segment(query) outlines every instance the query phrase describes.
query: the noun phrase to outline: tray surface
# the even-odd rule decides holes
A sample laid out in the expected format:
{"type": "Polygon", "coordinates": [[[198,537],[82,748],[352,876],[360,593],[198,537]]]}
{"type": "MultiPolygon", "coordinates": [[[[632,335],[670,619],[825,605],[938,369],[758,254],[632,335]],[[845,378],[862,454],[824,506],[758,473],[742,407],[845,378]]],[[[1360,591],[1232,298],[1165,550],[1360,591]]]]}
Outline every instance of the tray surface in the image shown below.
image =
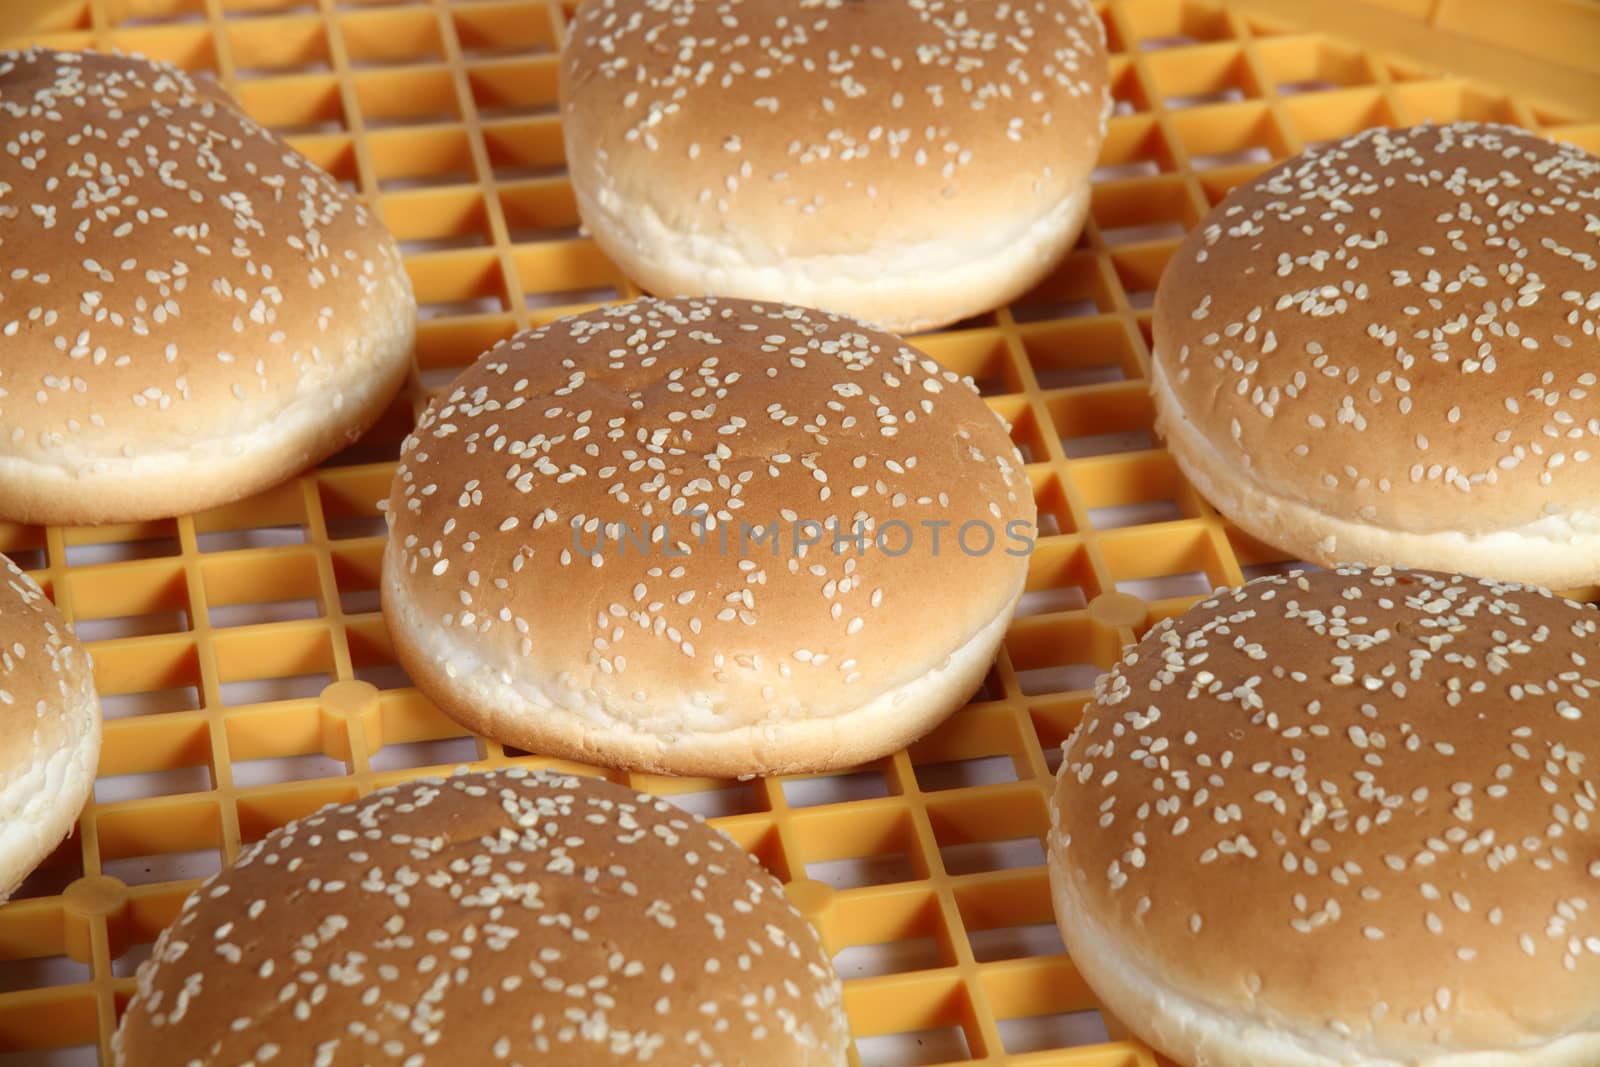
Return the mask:
{"type": "MultiPolygon", "coordinates": [[[[395,662],[377,607],[385,496],[399,442],[432,392],[506,333],[637,292],[579,231],[556,115],[557,51],[569,10],[543,0],[346,3],[333,0],[79,0],[58,7],[50,31],[0,41],[131,50],[217,74],[256,116],[377,206],[402,243],[421,307],[416,373],[402,399],[364,442],[315,471],[250,501],[174,521],[95,529],[0,526],[0,546],[45,585],[93,652],[107,720],[100,777],[78,830],[0,911],[0,1063],[107,1063],[116,1005],[131,993],[133,971],[195,883],[284,821],[390,782],[456,767],[551,763],[463,733],[413,690],[395,662]]],[[[978,383],[1027,458],[1043,526],[1021,609],[981,693],[941,729],[909,750],[847,774],[739,782],[610,775],[710,817],[786,881],[818,926],[842,976],[862,1067],[965,1062],[1061,1067],[1152,1067],[1161,1061],[1104,1014],[1066,956],[1052,922],[1042,848],[1049,778],[1096,675],[1150,625],[1207,592],[1289,564],[1227,524],[1187,485],[1154,434],[1145,383],[1152,290],[1183,232],[1233,186],[1288,153],[1374,125],[1467,118],[1514,122],[1600,153],[1600,99],[1534,104],[1487,84],[1296,26],[1261,2],[1225,7],[1182,0],[1110,0],[1099,4],[1110,38],[1116,110],[1096,175],[1091,219],[1077,247],[1046,282],[1013,306],[915,342],[978,383]]]]}

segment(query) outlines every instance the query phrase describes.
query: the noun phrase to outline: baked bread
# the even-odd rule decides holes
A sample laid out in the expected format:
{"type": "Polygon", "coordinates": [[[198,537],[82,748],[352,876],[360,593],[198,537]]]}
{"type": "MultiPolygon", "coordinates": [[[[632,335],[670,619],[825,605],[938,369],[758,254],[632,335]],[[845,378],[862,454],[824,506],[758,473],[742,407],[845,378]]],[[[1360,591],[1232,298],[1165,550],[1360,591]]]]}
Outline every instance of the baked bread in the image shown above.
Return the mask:
{"type": "Polygon", "coordinates": [[[90,658],[54,606],[34,581],[7,558],[0,555],[0,901],[9,897],[70,833],[92,792],[101,744],[101,717],[90,658]]]}
{"type": "Polygon", "coordinates": [[[1066,748],[1053,799],[1048,861],[1059,927],[1074,964],[1105,1006],[1139,1035],[1186,1067],[1584,1067],[1600,1062],[1600,848],[1594,825],[1600,740],[1600,611],[1538,589],[1431,572],[1343,567],[1335,571],[1265,578],[1213,597],[1152,629],[1101,682],[1066,748]]]}
{"type": "Polygon", "coordinates": [[[378,790],[351,804],[327,807],[272,833],[191,895],[144,965],[114,1041],[115,1063],[129,1067],[180,1064],[584,1064],[608,1062],[683,1067],[700,1064],[843,1067],[849,1040],[837,980],[811,926],[787,903],[780,884],[726,836],[665,802],[604,781],[510,769],[411,782],[378,790]]]}
{"type": "Polygon", "coordinates": [[[609,256],[647,291],[666,297],[714,295],[781,301],[847,313],[901,334],[945,325],[1005,304],[1041,279],[1076,239],[1087,215],[1090,183],[1111,105],[1103,25],[1088,0],[1030,0],[1001,4],[922,0],[796,4],[779,0],[683,0],[668,6],[643,0],[584,0],[570,24],[562,56],[560,95],[568,167],[583,224],[609,256]]]}
{"type": "Polygon", "coordinates": [[[32,49],[0,53],[0,129],[12,150],[0,155],[0,406],[0,517],[21,522],[90,524],[166,517],[228,502],[270,487],[351,443],[381,414],[405,379],[411,360],[416,305],[396,245],[375,216],[327,175],[252,120],[216,85],[163,64],[127,56],[32,49]]]}
{"type": "Polygon", "coordinates": [[[1600,416],[1595,364],[1600,352],[1600,159],[1511,127],[1465,124],[1372,130],[1284,163],[1230,193],[1185,239],[1162,277],[1155,302],[1153,383],[1159,428],[1186,475],[1217,508],[1249,533],[1299,558],[1314,562],[1400,563],[1570,588],[1600,580],[1600,464],[1594,461],[1600,416]]]}
{"type": "Polygon", "coordinates": [[[414,682],[448,714],[474,731],[527,751],[652,772],[732,777],[849,767],[900,749],[964,704],[988,670],[1025,582],[1036,508],[1022,460],[1003,425],[968,382],[894,337],[831,314],[739,300],[642,301],[594,310],[509,339],[483,356],[430,405],[403,448],[385,513],[390,526],[382,580],[383,609],[396,653],[414,682]]]}

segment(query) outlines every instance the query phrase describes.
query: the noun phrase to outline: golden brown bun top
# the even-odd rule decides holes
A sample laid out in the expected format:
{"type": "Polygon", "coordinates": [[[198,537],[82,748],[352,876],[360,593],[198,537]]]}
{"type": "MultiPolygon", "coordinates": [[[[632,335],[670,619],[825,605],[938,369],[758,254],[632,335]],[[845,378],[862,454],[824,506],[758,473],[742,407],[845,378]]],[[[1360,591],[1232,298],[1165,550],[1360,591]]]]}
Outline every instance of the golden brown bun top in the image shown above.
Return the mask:
{"type": "Polygon", "coordinates": [[[1024,574],[1035,509],[1022,461],[1004,426],[967,381],[899,340],[843,317],[781,305],[717,299],[645,301],[597,309],[514,337],[491,350],[430,405],[404,447],[386,512],[411,601],[440,626],[491,650],[488,662],[522,661],[553,687],[593,693],[611,713],[633,719],[685,705],[715,709],[729,728],[790,715],[838,714],[930,671],[1009,606],[1024,574]],[[820,543],[800,550],[795,526],[804,534],[820,543]],[[974,525],[960,549],[959,525],[974,525]],[[865,549],[844,539],[861,530],[865,549]]]}
{"type": "Polygon", "coordinates": [[[394,242],[373,215],[329,177],[241,112],[220,88],[169,66],[132,57],[34,49],[0,53],[0,132],[11,150],[0,154],[0,402],[0,454],[62,464],[186,448],[198,437],[239,433],[276,412],[335,360],[365,357],[378,324],[414,314],[409,289],[394,242]]]}
{"type": "Polygon", "coordinates": [[[657,209],[675,229],[754,231],[787,254],[858,253],[925,236],[934,222],[948,235],[982,234],[1001,220],[1035,215],[1030,204],[1058,202],[1085,180],[1094,165],[1110,102],[1103,26],[1087,0],[1022,0],[1010,3],[903,0],[584,0],[571,24],[562,64],[563,112],[576,185],[597,189],[616,183],[624,199],[657,209]]]}
{"type": "Polygon", "coordinates": [[[90,725],[82,720],[85,693],[92,696],[92,670],[88,655],[40,587],[8,558],[0,555],[0,755],[0,785],[16,775],[35,771],[37,762],[59,751],[75,748],[90,725]]]}
{"type": "Polygon", "coordinates": [[[778,883],[727,837],[665,802],[598,780],[512,770],[414,782],[377,791],[352,804],[327,808],[276,831],[192,895],[145,965],[118,1035],[120,1064],[264,1063],[311,1064],[328,1048],[332,1063],[571,1064],[638,1061],[671,1067],[766,1062],[782,1067],[837,1067],[847,1043],[836,980],[812,928],[787,902],[778,883]]]}
{"type": "Polygon", "coordinates": [[[1421,571],[1348,569],[1265,578],[1217,595],[1153,629],[1102,681],[1067,749],[1055,796],[1071,879],[1097,926],[1171,986],[1226,1013],[1351,1040],[1357,1050],[1408,1062],[1418,1050],[1514,1045],[1593,1027],[1600,990],[1600,851],[1595,824],[1600,724],[1600,613],[1541,590],[1421,571]]]}
{"type": "Polygon", "coordinates": [[[1592,504],[1600,494],[1600,390],[1595,389],[1600,343],[1600,159],[1509,127],[1466,124],[1374,130],[1287,162],[1232,192],[1183,242],[1162,279],[1155,308],[1155,339],[1160,361],[1183,409],[1221,454],[1264,488],[1336,516],[1393,529],[1474,533],[1522,525],[1592,504]]]}

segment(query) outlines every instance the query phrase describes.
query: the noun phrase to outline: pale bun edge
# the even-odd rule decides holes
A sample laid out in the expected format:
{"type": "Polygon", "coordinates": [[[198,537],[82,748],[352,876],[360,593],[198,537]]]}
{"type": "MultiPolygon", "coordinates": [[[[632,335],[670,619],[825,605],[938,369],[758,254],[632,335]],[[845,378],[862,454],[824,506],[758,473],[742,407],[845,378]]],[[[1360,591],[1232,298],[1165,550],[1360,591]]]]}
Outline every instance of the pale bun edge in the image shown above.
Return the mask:
{"type": "Polygon", "coordinates": [[[102,741],[100,704],[85,660],[83,676],[62,705],[47,709],[47,713],[71,720],[82,720],[90,724],[71,747],[60,748],[15,775],[0,791],[0,901],[6,900],[72,831],[94,788],[102,741]]]}
{"type": "Polygon", "coordinates": [[[1249,1004],[1241,1003],[1238,1013],[1227,1012],[1162,982],[1158,962],[1152,966],[1115,942],[1086,911],[1072,884],[1070,846],[1062,846],[1057,804],[1052,800],[1047,864],[1053,908],[1060,935],[1075,968],[1100,1002],[1115,1018],[1132,1022],[1136,1034],[1185,1067],[1405,1067],[1591,1067],[1600,1061],[1600,1031],[1576,1032],[1547,1043],[1516,1050],[1448,1051],[1418,1056],[1409,1051],[1399,1060],[1343,1039],[1325,1028],[1317,1032],[1297,1031],[1288,1020],[1271,1027],[1251,1017],[1249,1004]]]}
{"type": "Polygon", "coordinates": [[[685,233],[668,225],[647,203],[637,203],[609,189],[597,196],[575,186],[581,217],[601,249],[645,291],[658,296],[717,296],[789,303],[851,315],[893,333],[906,334],[938,328],[1004,306],[1045,277],[1076,242],[1088,216],[1091,189],[1087,179],[1045,213],[1017,221],[1015,228],[988,233],[980,246],[952,240],[886,248],[872,255],[842,255],[781,258],[752,240],[742,247],[708,235],[685,233]]]}
{"type": "Polygon", "coordinates": [[[1326,567],[1345,562],[1372,565],[1394,564],[1499,579],[1564,591],[1600,581],[1600,511],[1580,513],[1566,520],[1572,528],[1566,540],[1508,528],[1474,536],[1454,531],[1429,533],[1395,530],[1335,517],[1266,490],[1239,473],[1197,429],[1177,399],[1157,354],[1152,360],[1151,385],[1156,411],[1156,428],[1187,479],[1217,510],[1253,537],[1311,563],[1326,567]]]}
{"type": "Polygon", "coordinates": [[[32,524],[87,525],[144,521],[187,514],[236,501],[280,484],[354,443],[377,422],[406,381],[415,335],[414,320],[392,337],[375,339],[372,358],[350,361],[350,370],[303,392],[271,420],[226,437],[196,440],[189,450],[92,460],[93,469],[75,471],[65,464],[0,454],[0,518],[32,524]],[[328,392],[336,390],[342,398],[337,418],[329,417],[328,392]]]}
{"type": "MultiPolygon", "coordinates": [[[[856,766],[893,753],[925,735],[969,700],[991,667],[1023,589],[1022,579],[1002,609],[967,641],[921,675],[845,714],[713,731],[686,729],[670,743],[619,722],[598,704],[576,694],[558,701],[535,702],[527,693],[553,690],[554,679],[528,676],[505,682],[497,669],[483,664],[472,648],[435,624],[423,624],[392,563],[397,553],[385,552],[381,595],[384,615],[398,660],[410,677],[450,718],[476,733],[536,754],[660,774],[722,778],[818,772],[856,766]]],[[[694,694],[682,693],[679,703],[690,707],[694,694]]]]}

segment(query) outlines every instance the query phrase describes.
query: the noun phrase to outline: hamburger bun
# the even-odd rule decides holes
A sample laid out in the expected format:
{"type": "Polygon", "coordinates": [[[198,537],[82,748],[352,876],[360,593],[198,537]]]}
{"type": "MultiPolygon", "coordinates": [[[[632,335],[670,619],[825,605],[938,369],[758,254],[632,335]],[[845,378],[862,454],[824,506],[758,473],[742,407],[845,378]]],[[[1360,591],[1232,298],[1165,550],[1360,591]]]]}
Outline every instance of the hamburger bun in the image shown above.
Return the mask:
{"type": "Polygon", "coordinates": [[[37,866],[69,835],[92,791],[101,745],[101,716],[89,656],[37,584],[5,556],[0,556],[0,743],[0,901],[8,898],[37,866]]]}
{"type": "Polygon", "coordinates": [[[125,56],[32,49],[0,53],[0,128],[13,151],[0,155],[0,340],[6,354],[0,377],[0,518],[33,523],[92,524],[166,517],[229,502],[278,483],[353,442],[383,412],[409,371],[416,307],[397,247],[375,216],[327,175],[246,116],[219,87],[163,64],[125,56]]]}
{"type": "Polygon", "coordinates": [[[967,381],[895,338],[830,313],[712,298],[613,305],[514,336],[484,355],[428,407],[403,449],[386,510],[390,529],[381,585],[385,617],[400,661],[421,690],[466,727],[525,750],[636,770],[724,777],[811,771],[855,765],[902,748],[965,703],[987,672],[1023,587],[1036,509],[1024,465],[1003,424],[967,381]]]}
{"type": "Polygon", "coordinates": [[[1159,427],[1187,477],[1219,510],[1251,534],[1313,563],[1398,563],[1568,588],[1600,581],[1600,401],[1595,362],[1600,353],[1600,159],[1509,127],[1463,124],[1375,130],[1290,160],[1231,192],[1183,242],[1161,280],[1155,304],[1153,385],[1159,427]]]}
{"type": "Polygon", "coordinates": [[[1064,753],[1053,800],[1047,859],[1059,928],[1076,967],[1106,1007],[1157,1048],[1189,1067],[1588,1067],[1600,1062],[1600,860],[1595,821],[1600,730],[1600,612],[1540,589],[1430,572],[1344,567],[1335,571],[1264,578],[1215,596],[1152,629],[1100,683],[1064,753]]]}
{"type": "Polygon", "coordinates": [[[604,251],[646,290],[661,296],[732,296],[827,308],[903,333],[945,325],[1003,305],[1039,281],[1074,242],[1088,213],[1090,181],[1111,106],[1103,25],[1088,0],[1028,0],[1005,4],[899,1],[795,4],[778,0],[686,0],[669,6],[642,0],[584,0],[569,27],[559,80],[568,168],[583,223],[604,251]]]}
{"type": "Polygon", "coordinates": [[[191,894],[144,964],[114,1040],[115,1062],[126,1067],[184,1064],[533,1064],[648,1063],[662,1067],[764,1063],[779,1067],[843,1067],[849,1041],[838,982],[812,928],[786,901],[780,884],[726,836],[665,802],[603,781],[510,769],[411,782],[379,790],[351,804],[328,807],[275,831],[191,894]]]}

